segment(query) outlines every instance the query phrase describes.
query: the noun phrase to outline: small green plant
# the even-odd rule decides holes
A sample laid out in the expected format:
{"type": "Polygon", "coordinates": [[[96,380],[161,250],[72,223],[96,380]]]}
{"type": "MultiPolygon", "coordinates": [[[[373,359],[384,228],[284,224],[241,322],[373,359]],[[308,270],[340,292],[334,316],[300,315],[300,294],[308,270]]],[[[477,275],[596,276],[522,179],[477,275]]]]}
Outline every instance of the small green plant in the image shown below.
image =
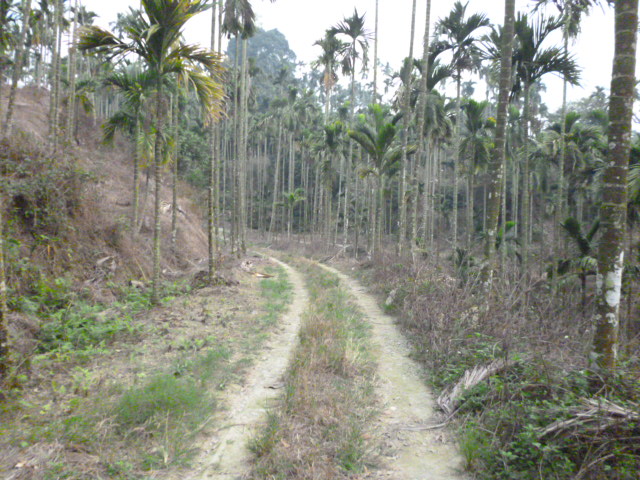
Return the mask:
{"type": "Polygon", "coordinates": [[[145,425],[150,425],[156,430],[161,429],[168,415],[172,422],[180,422],[195,427],[196,413],[206,406],[208,395],[192,378],[176,378],[173,374],[163,373],[153,377],[143,385],[132,388],[124,394],[116,407],[116,417],[120,426],[124,429],[145,425]]]}
{"type": "Polygon", "coordinates": [[[118,335],[123,334],[132,335],[138,330],[130,316],[125,313],[117,312],[104,315],[104,307],[97,305],[90,305],[82,303],[76,303],[63,309],[58,310],[51,314],[48,320],[44,322],[39,335],[40,342],[39,351],[43,353],[55,351],[77,354],[86,353],[92,349],[103,347],[118,335]]]}
{"type": "Polygon", "coordinates": [[[489,447],[489,437],[486,433],[481,431],[476,423],[470,422],[463,430],[459,438],[459,450],[464,462],[464,469],[471,471],[479,471],[482,460],[487,454],[487,450],[489,447]]]}

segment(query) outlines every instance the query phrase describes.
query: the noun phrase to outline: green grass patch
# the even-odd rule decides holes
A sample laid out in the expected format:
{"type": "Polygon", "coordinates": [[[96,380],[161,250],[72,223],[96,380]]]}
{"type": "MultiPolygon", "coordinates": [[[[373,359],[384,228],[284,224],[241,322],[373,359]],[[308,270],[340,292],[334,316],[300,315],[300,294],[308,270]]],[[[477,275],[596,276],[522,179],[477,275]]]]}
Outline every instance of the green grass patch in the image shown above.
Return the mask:
{"type": "Polygon", "coordinates": [[[266,270],[267,273],[275,275],[275,277],[261,280],[260,285],[262,298],[266,301],[264,308],[266,312],[263,316],[263,322],[270,325],[276,322],[279,317],[286,309],[292,298],[292,287],[285,270],[279,267],[268,267],[266,270]]]}
{"type": "Polygon", "coordinates": [[[236,375],[250,365],[245,355],[259,346],[266,337],[265,330],[276,322],[291,300],[292,287],[283,269],[278,267],[267,270],[275,276],[260,281],[260,292],[264,302],[262,306],[264,312],[253,322],[247,322],[244,326],[246,335],[240,335],[237,344],[230,342],[217,342],[215,338],[196,339],[180,345],[179,349],[182,353],[166,371],[155,374],[141,384],[133,386],[123,393],[115,409],[116,421],[123,436],[143,436],[145,445],[142,464],[145,469],[161,468],[171,464],[188,462],[194,453],[193,440],[216,408],[216,401],[212,392],[216,389],[221,389],[236,375]],[[243,354],[231,362],[232,352],[238,348],[243,354]]]}
{"type": "MultiPolygon", "coordinates": [[[[253,361],[253,356],[291,300],[292,287],[283,269],[277,267],[269,270],[275,277],[260,281],[252,295],[261,296],[252,313],[244,318],[233,309],[223,309],[216,318],[214,305],[206,321],[206,334],[199,337],[192,332],[167,338],[161,333],[172,326],[168,322],[157,327],[138,315],[152,307],[149,292],[143,289],[111,285],[119,300],[109,305],[92,305],[83,300],[82,294],[72,294],[65,281],[44,284],[39,287],[38,302],[33,302],[33,314],[43,318],[37,354],[31,361],[41,373],[38,388],[43,393],[26,396],[16,388],[0,406],[0,447],[38,448],[39,444],[51,442],[66,448],[56,461],[43,468],[42,475],[51,478],[108,478],[132,480],[155,477],[152,471],[169,467],[187,465],[196,451],[195,440],[218,407],[216,392],[237,380],[253,361]],[[124,365],[122,355],[128,355],[135,370],[134,384],[121,380],[116,371],[111,379],[93,370],[98,355],[109,354],[109,360],[115,350],[116,365],[124,365]],[[63,460],[67,451],[78,449],[100,458],[100,466],[88,476],[63,460]],[[148,348],[158,352],[158,361],[137,363],[138,355],[147,355],[148,348]],[[225,321],[233,322],[233,330],[224,325],[225,321]],[[63,367],[66,375],[58,375],[63,367]],[[125,345],[133,340],[140,343],[125,345]]],[[[163,303],[167,304],[176,296],[189,291],[183,284],[173,284],[163,289],[163,303]]],[[[183,310],[194,305],[204,310],[210,307],[198,297],[185,299],[180,305],[183,310]]],[[[25,378],[23,384],[29,387],[30,378],[25,378]]]]}

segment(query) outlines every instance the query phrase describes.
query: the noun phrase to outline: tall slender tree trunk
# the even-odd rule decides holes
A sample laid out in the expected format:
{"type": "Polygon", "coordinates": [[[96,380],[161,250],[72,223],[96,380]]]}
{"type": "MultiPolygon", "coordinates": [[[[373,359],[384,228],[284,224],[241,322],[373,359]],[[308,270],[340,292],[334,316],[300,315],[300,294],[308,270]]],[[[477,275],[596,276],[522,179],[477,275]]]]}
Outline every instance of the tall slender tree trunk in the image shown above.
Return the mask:
{"type": "MultiPolygon", "coordinates": [[[[52,75],[51,79],[52,83],[50,97],[49,126],[49,142],[51,149],[55,152],[57,149],[59,141],[59,114],[60,92],[61,58],[62,18],[63,20],[63,0],[54,0],[55,11],[54,34],[54,48],[52,62],[52,75]]],[[[103,116],[108,116],[104,111],[103,116]]]]}
{"type": "MultiPolygon", "coordinates": [[[[423,220],[423,247],[426,246],[426,230],[428,210],[429,194],[428,184],[429,178],[429,151],[426,147],[430,144],[428,138],[425,140],[424,128],[425,124],[425,110],[427,101],[428,87],[427,83],[430,67],[429,60],[430,42],[431,0],[426,1],[425,30],[423,40],[422,73],[418,103],[417,108],[417,121],[418,139],[416,157],[416,166],[420,160],[424,155],[423,220]]],[[[414,228],[412,234],[412,248],[415,249],[418,243],[417,220],[418,190],[417,182],[414,188],[414,203],[415,207],[414,224],[414,228]]],[[[413,254],[414,262],[417,256],[413,254]]]]}
{"type": "MultiPolygon", "coordinates": [[[[11,133],[16,94],[18,85],[22,71],[26,38],[31,8],[31,0],[23,0],[22,17],[22,24],[18,41],[16,46],[11,85],[8,98],[6,116],[2,128],[2,137],[8,136],[11,133]]],[[[0,82],[3,80],[0,77],[0,82]]]]}
{"type": "Polygon", "coordinates": [[[74,10],[75,10],[68,56],[69,84],[66,124],[65,135],[65,143],[71,146],[74,138],[75,123],[76,98],[76,84],[77,56],[76,39],[77,29],[78,5],[78,0],[76,0],[74,10]]]}
{"type": "Polygon", "coordinates": [[[475,232],[474,217],[474,204],[475,200],[474,196],[475,182],[475,174],[473,170],[473,164],[469,167],[472,169],[469,173],[467,180],[467,248],[470,252],[472,245],[473,237],[475,232]]]}
{"type": "MultiPolygon", "coordinates": [[[[348,245],[349,225],[349,198],[350,186],[351,170],[353,159],[353,141],[349,138],[348,143],[349,141],[348,155],[344,162],[345,166],[344,173],[344,206],[343,223],[344,245],[348,245]]],[[[351,82],[350,105],[350,119],[353,123],[355,112],[355,67],[355,57],[352,60],[351,82]]]]}
{"type": "Polygon", "coordinates": [[[282,120],[278,118],[278,133],[276,151],[276,163],[274,175],[274,183],[272,201],[272,205],[270,223],[269,231],[270,235],[270,239],[272,239],[276,226],[277,208],[277,204],[281,163],[282,139],[282,120]]]}
{"type": "Polygon", "coordinates": [[[241,82],[240,112],[241,110],[240,125],[241,136],[240,153],[238,160],[239,164],[238,186],[238,197],[239,217],[238,221],[239,233],[239,247],[242,254],[246,254],[246,231],[247,217],[246,213],[247,197],[246,191],[248,156],[248,78],[247,49],[248,39],[242,38],[242,45],[241,82]]]}
{"type": "Polygon", "coordinates": [[[163,128],[164,118],[164,110],[163,105],[164,101],[162,83],[159,79],[156,86],[157,98],[155,116],[156,128],[154,150],[154,160],[153,164],[154,172],[154,225],[153,248],[153,273],[152,302],[157,305],[160,300],[161,260],[161,181],[162,152],[163,145],[161,132],[163,128]]]}
{"type": "Polygon", "coordinates": [[[4,209],[5,209],[3,192],[0,192],[0,381],[6,376],[9,366],[8,322],[7,292],[4,251],[4,209]]]}
{"type": "MultiPolygon", "coordinates": [[[[495,246],[500,214],[501,201],[506,197],[506,193],[503,189],[505,173],[506,151],[506,132],[509,96],[512,81],[511,77],[515,14],[515,0],[505,0],[505,10],[502,42],[498,102],[495,136],[495,145],[488,168],[488,175],[489,181],[487,197],[487,207],[485,220],[486,224],[484,250],[484,265],[482,273],[482,280],[485,285],[490,285],[495,271],[495,246]]],[[[506,243],[506,222],[503,221],[502,243],[506,243]]],[[[506,212],[503,208],[502,214],[503,220],[506,216],[506,212]]],[[[507,206],[502,201],[503,206],[507,206]]]]}
{"type": "Polygon", "coordinates": [[[452,243],[454,254],[458,246],[458,182],[459,160],[460,143],[461,103],[461,72],[459,68],[457,71],[456,86],[456,119],[454,131],[453,154],[453,223],[453,236],[452,243]]]}
{"type": "Polygon", "coordinates": [[[416,8],[416,0],[412,0],[412,5],[411,26],[410,30],[409,63],[406,67],[404,83],[403,102],[403,120],[402,143],[401,190],[400,191],[400,225],[398,249],[398,253],[402,255],[406,246],[407,238],[407,224],[408,204],[409,200],[408,195],[408,181],[407,177],[410,170],[408,163],[409,162],[407,153],[411,111],[410,107],[412,66],[413,66],[413,57],[415,30],[416,8]]]}
{"type": "Polygon", "coordinates": [[[600,214],[602,237],[599,243],[597,285],[598,289],[597,296],[595,321],[596,327],[592,360],[601,369],[611,373],[616,367],[618,350],[619,315],[624,259],[624,246],[627,206],[627,177],[632,129],[638,20],[638,0],[617,0],[615,4],[615,51],[613,65],[609,110],[610,116],[607,162],[603,177],[603,188],[600,214]]]}
{"type": "Polygon", "coordinates": [[[139,227],[139,205],[140,189],[139,182],[140,172],[139,149],[140,125],[138,113],[137,111],[136,113],[133,138],[133,188],[132,237],[135,241],[139,227]]]}
{"type": "MultiPolygon", "coordinates": [[[[207,221],[208,219],[208,278],[209,284],[213,283],[215,275],[217,252],[218,248],[217,231],[218,191],[219,183],[218,179],[219,167],[218,157],[219,128],[219,124],[212,120],[209,129],[209,152],[210,156],[209,161],[208,210],[207,221]]],[[[212,12],[210,38],[210,50],[215,52],[216,24],[217,10],[218,0],[212,0],[212,12]]]]}
{"type": "Polygon", "coordinates": [[[522,251],[522,260],[521,269],[523,275],[528,275],[529,257],[530,242],[529,242],[530,206],[530,170],[529,147],[530,98],[530,91],[531,85],[526,83],[524,87],[524,109],[523,114],[524,118],[523,135],[523,152],[522,193],[521,225],[520,232],[522,251]]]}
{"type": "MultiPolygon", "coordinates": [[[[506,236],[507,224],[507,170],[508,164],[506,154],[506,147],[502,166],[503,175],[502,186],[501,228],[502,232],[502,241],[500,245],[500,266],[503,278],[506,272],[507,250],[506,236]]],[[[496,208],[491,205],[491,201],[489,201],[488,211],[487,215],[490,216],[492,213],[492,208],[496,208]]],[[[489,217],[487,219],[487,230],[491,227],[492,223],[489,223],[489,217]]],[[[490,186],[490,192],[493,187],[490,186]]],[[[512,193],[512,198],[515,198],[512,193]]],[[[505,141],[506,139],[506,133],[505,135],[505,141]]],[[[486,250],[486,244],[485,246],[485,252],[486,250]]],[[[488,265],[491,266],[490,262],[488,265]]]]}
{"type": "Polygon", "coordinates": [[[177,189],[178,185],[178,169],[180,142],[179,124],[180,118],[180,103],[179,94],[174,95],[174,102],[172,106],[172,132],[174,137],[172,172],[172,198],[171,221],[171,245],[175,250],[177,238],[177,225],[178,203],[177,189]]]}
{"type": "Polygon", "coordinates": [[[379,0],[375,0],[375,15],[374,38],[374,50],[373,73],[373,102],[374,104],[378,103],[378,58],[379,34],[379,0]]]}

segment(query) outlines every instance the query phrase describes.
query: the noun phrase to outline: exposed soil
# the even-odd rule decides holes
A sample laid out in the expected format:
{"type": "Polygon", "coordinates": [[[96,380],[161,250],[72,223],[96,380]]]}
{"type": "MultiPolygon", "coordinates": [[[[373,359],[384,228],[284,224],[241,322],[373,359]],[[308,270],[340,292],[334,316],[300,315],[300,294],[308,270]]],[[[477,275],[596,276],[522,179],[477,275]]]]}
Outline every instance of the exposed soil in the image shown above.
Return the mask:
{"type": "Polygon", "coordinates": [[[454,445],[452,436],[445,430],[430,428],[443,420],[435,413],[435,402],[432,394],[425,384],[419,365],[409,358],[410,350],[406,340],[395,325],[393,318],[383,313],[372,296],[355,280],[328,266],[320,265],[337,275],[350,290],[358,305],[371,323],[374,343],[374,354],[379,363],[377,392],[383,403],[383,411],[376,429],[383,440],[382,451],[383,468],[376,473],[376,477],[382,479],[387,478],[407,480],[429,479],[434,480],[460,480],[466,478],[461,472],[461,459],[454,445]]]}
{"type": "Polygon", "coordinates": [[[285,268],[293,287],[293,300],[288,311],[280,322],[278,331],[273,334],[264,348],[262,354],[248,374],[244,384],[229,390],[226,403],[230,408],[216,417],[213,421],[218,427],[214,435],[202,441],[201,453],[194,463],[194,467],[189,474],[174,477],[184,479],[220,479],[241,478],[248,472],[250,454],[247,446],[256,428],[263,422],[267,408],[278,395],[283,385],[281,379],[289,363],[291,354],[296,344],[301,315],[307,307],[308,297],[302,276],[287,265],[275,259],[270,259],[285,268]]]}
{"type": "MultiPolygon", "coordinates": [[[[113,419],[107,418],[90,430],[92,435],[113,439],[104,443],[88,439],[69,439],[59,431],[69,415],[80,415],[90,420],[93,411],[111,411],[108,403],[115,391],[123,390],[156,372],[164,371],[199,354],[200,350],[216,345],[233,353],[221,368],[214,397],[223,396],[221,384],[231,390],[240,383],[245,371],[249,352],[273,327],[265,327],[260,319],[265,312],[261,305],[259,279],[242,271],[238,263],[224,269],[226,277],[237,279],[237,284],[230,286],[207,287],[177,298],[165,306],[140,313],[134,321],[140,331],[132,338],[123,338],[111,345],[108,352],[92,355],[83,363],[42,360],[32,362],[29,380],[21,397],[22,408],[0,412],[0,477],[13,480],[55,478],[46,472],[55,464],[60,464],[71,478],[108,478],[103,467],[128,460],[129,453],[139,446],[130,444],[133,438],[116,441],[111,434],[113,419]],[[80,372],[85,374],[81,382],[77,379],[80,372]]],[[[272,262],[251,259],[261,271],[272,262]]],[[[152,478],[158,478],[161,472],[146,472],[152,478]]]]}

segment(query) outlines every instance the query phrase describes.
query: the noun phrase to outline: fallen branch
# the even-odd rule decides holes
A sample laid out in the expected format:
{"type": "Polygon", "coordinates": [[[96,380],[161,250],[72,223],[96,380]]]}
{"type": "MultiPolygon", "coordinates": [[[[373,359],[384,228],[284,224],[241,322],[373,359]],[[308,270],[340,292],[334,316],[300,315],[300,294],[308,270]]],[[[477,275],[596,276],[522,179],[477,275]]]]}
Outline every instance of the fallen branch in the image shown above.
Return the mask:
{"type": "Polygon", "coordinates": [[[537,432],[540,439],[550,436],[555,437],[573,434],[591,434],[619,425],[627,425],[631,422],[636,422],[640,421],[640,414],[636,405],[636,410],[618,405],[606,399],[583,399],[580,406],[573,409],[571,418],[554,422],[537,432]]]}
{"type": "Polygon", "coordinates": [[[460,405],[461,399],[464,392],[499,372],[504,370],[515,363],[513,360],[499,359],[488,365],[477,365],[471,369],[466,371],[459,381],[451,387],[447,388],[441,393],[436,402],[439,407],[449,416],[453,415],[460,405]]]}

